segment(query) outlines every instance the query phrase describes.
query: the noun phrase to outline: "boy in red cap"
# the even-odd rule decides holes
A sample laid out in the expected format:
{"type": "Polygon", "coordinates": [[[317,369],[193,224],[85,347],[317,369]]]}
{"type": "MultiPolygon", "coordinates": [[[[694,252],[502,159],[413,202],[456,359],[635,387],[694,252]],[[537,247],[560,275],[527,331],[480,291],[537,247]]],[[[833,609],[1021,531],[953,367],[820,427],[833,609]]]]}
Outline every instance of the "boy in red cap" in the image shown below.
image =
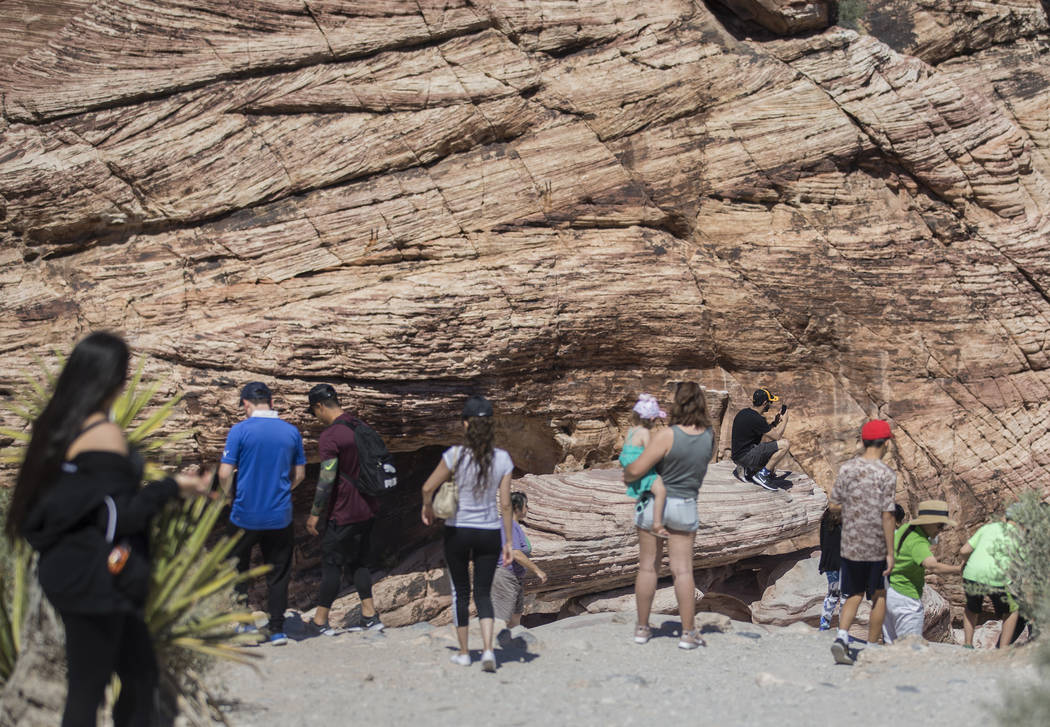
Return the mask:
{"type": "Polygon", "coordinates": [[[848,647],[849,639],[848,631],[854,620],[861,601],[865,596],[873,603],[869,623],[869,642],[876,642],[880,637],[886,609],[885,578],[893,568],[894,562],[895,500],[897,474],[882,461],[892,435],[889,424],[882,420],[871,420],[862,427],[861,434],[865,452],[843,464],[834,485],[830,499],[842,508],[841,558],[841,592],[846,600],[842,607],[837,638],[830,648],[837,664],[854,664],[854,658],[848,647]]]}

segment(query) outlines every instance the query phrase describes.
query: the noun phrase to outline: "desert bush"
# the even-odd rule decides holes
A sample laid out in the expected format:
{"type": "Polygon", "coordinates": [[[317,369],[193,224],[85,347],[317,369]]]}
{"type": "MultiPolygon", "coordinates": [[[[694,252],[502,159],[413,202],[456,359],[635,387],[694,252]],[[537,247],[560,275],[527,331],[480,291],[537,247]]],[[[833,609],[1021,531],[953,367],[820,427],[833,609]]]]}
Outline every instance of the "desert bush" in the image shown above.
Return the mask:
{"type": "Polygon", "coordinates": [[[1011,505],[1007,510],[1008,518],[1021,526],[1012,530],[1012,536],[1007,543],[1000,557],[1006,565],[1006,578],[1009,589],[1017,600],[1022,617],[1038,626],[1043,625],[1050,609],[1050,506],[1042,502],[1040,494],[1034,491],[1029,491],[1022,494],[1018,502],[1011,505]]]}
{"type": "Polygon", "coordinates": [[[837,14],[837,24],[843,27],[855,30],[859,29],[859,21],[864,15],[867,9],[867,4],[865,0],[839,0],[837,14]]]}
{"type": "MultiPolygon", "coordinates": [[[[1004,691],[1002,705],[997,711],[998,722],[1004,727],[1044,727],[1050,723],[1050,640],[1040,639],[1037,643],[1032,657],[1036,673],[1036,678],[1011,685],[1004,691]]],[[[1046,619],[1050,618],[1050,607],[1042,609],[1037,615],[1042,623],[1047,623],[1046,619]]]]}

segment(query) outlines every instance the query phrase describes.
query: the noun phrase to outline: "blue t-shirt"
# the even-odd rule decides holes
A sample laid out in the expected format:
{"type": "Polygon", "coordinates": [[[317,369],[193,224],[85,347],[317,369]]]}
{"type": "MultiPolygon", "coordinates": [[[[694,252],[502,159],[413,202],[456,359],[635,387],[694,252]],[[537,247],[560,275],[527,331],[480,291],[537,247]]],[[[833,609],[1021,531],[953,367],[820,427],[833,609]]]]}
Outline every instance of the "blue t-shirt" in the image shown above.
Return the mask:
{"type": "Polygon", "coordinates": [[[291,472],[294,465],[305,465],[305,455],[301,436],[296,427],[278,418],[277,413],[271,410],[258,410],[249,418],[234,425],[228,434],[221,462],[237,467],[237,481],[236,494],[231,511],[230,520],[235,526],[249,530],[268,530],[286,528],[292,521],[291,486],[291,472]]]}

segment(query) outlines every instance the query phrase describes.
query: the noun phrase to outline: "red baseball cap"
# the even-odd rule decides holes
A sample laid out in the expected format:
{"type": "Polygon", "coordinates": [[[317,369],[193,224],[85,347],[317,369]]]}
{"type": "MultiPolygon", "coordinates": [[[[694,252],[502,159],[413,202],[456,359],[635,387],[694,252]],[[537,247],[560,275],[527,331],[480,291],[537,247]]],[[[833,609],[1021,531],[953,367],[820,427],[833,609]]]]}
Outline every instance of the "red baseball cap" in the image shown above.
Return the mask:
{"type": "Polygon", "coordinates": [[[883,439],[888,439],[893,437],[889,423],[883,420],[871,420],[864,424],[861,431],[861,439],[864,441],[871,441],[883,439]]]}

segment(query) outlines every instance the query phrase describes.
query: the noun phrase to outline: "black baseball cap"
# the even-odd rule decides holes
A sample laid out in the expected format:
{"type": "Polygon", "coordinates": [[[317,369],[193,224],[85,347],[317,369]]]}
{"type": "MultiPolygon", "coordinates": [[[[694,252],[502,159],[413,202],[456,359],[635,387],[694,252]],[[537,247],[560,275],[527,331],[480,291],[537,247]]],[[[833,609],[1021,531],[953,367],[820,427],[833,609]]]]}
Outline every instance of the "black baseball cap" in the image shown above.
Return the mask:
{"type": "Polygon", "coordinates": [[[321,383],[312,387],[308,393],[308,411],[312,411],[313,405],[326,401],[338,402],[336,391],[332,385],[325,383],[321,383]]]}
{"type": "Polygon", "coordinates": [[[464,406],[461,418],[466,419],[472,417],[491,417],[495,413],[491,402],[482,396],[474,395],[467,400],[464,406]]]}
{"type": "Polygon", "coordinates": [[[272,401],[272,393],[266,384],[259,382],[250,382],[243,387],[240,394],[240,401],[264,399],[268,401],[272,401]]]}
{"type": "Polygon", "coordinates": [[[767,403],[779,401],[779,397],[767,389],[765,388],[759,388],[753,392],[753,406],[761,406],[767,403]]]}

